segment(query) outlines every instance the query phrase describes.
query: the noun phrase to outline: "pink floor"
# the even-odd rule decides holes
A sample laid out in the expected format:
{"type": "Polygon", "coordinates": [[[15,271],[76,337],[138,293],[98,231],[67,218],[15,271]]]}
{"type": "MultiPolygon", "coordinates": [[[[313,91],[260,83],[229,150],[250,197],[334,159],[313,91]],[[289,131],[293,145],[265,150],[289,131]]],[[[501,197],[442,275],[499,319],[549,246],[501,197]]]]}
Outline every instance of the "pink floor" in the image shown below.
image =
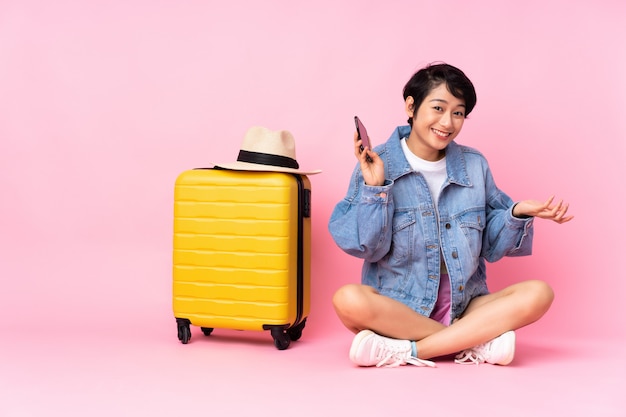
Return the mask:
{"type": "Polygon", "coordinates": [[[229,415],[280,416],[287,415],[320,416],[434,415],[445,416],[626,416],[624,388],[626,362],[621,343],[608,340],[592,342],[579,340],[533,340],[523,331],[519,331],[516,360],[508,367],[457,365],[449,361],[439,361],[436,369],[409,366],[393,369],[360,368],[353,366],[346,356],[352,336],[337,327],[326,333],[319,324],[309,323],[301,339],[284,351],[276,351],[268,333],[238,332],[218,329],[207,338],[195,327],[190,344],[182,345],[176,338],[174,321],[166,313],[149,323],[131,320],[78,326],[23,326],[16,321],[5,325],[0,352],[0,416],[94,416],[229,415]]]}
{"type": "Polygon", "coordinates": [[[133,245],[114,247],[46,247],[34,251],[36,258],[23,249],[4,247],[0,271],[6,290],[0,293],[0,417],[97,416],[248,416],[389,416],[398,415],[431,416],[626,416],[626,358],[623,340],[568,339],[563,336],[545,337],[551,318],[559,317],[558,311],[533,326],[517,331],[517,355],[510,367],[459,365],[440,360],[436,369],[409,366],[391,369],[356,368],[347,358],[352,336],[338,323],[329,301],[330,294],[320,285],[323,273],[313,285],[312,310],[301,339],[282,352],[276,349],[268,333],[217,329],[207,338],[194,326],[191,342],[185,346],[178,341],[171,306],[171,282],[169,248],[140,251],[133,245]]]}

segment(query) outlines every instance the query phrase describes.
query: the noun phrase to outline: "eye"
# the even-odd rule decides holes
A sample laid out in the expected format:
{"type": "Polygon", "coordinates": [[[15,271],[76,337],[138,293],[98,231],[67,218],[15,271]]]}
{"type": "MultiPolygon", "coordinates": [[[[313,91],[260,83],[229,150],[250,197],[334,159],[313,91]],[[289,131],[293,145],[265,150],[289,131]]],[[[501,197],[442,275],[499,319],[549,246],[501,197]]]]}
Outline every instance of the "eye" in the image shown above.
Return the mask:
{"type": "Polygon", "coordinates": [[[464,112],[460,111],[458,111],[453,114],[460,117],[464,117],[464,112]]]}
{"type": "Polygon", "coordinates": [[[440,106],[433,106],[433,109],[437,111],[443,111],[443,108],[440,106]]]}

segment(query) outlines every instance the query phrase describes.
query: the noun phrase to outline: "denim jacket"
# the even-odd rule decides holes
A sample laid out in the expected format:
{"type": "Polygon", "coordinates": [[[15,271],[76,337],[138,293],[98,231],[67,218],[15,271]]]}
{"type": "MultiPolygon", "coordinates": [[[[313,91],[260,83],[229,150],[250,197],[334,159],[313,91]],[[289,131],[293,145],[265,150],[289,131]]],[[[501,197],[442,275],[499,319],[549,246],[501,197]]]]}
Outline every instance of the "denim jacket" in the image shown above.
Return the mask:
{"type": "Polygon", "coordinates": [[[404,303],[422,315],[429,316],[434,308],[438,292],[441,262],[445,262],[451,285],[451,321],[460,316],[473,298],[487,293],[485,261],[494,262],[505,256],[522,256],[531,254],[533,231],[533,218],[522,219],[512,216],[513,201],[496,186],[487,162],[483,155],[474,149],[451,142],[446,149],[447,178],[442,187],[437,209],[422,174],[413,171],[403,153],[400,140],[409,136],[411,126],[401,126],[396,129],[386,143],[378,146],[374,149],[384,161],[386,182],[381,186],[365,185],[358,163],[353,173],[347,194],[335,207],[329,222],[329,230],[337,245],[347,253],[363,259],[362,283],[375,288],[381,293],[404,303]]]}

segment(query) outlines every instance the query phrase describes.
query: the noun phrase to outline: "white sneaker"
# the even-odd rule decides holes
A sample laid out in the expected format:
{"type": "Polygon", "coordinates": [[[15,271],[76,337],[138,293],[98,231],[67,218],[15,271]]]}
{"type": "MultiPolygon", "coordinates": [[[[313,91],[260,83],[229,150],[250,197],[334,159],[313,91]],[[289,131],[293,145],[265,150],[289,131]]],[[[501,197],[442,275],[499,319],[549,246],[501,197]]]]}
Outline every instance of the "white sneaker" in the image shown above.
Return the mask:
{"type": "Polygon", "coordinates": [[[516,337],[514,331],[508,331],[488,342],[463,351],[456,356],[455,363],[462,364],[478,364],[486,362],[491,364],[502,365],[507,365],[513,360],[515,352],[515,341],[516,337]]]}
{"type": "Polygon", "coordinates": [[[403,365],[410,364],[417,366],[426,366],[435,367],[435,363],[430,361],[416,358],[412,356],[412,349],[411,342],[407,340],[394,339],[381,336],[369,330],[363,330],[356,335],[352,343],[349,356],[352,361],[359,366],[396,367],[403,365]]]}

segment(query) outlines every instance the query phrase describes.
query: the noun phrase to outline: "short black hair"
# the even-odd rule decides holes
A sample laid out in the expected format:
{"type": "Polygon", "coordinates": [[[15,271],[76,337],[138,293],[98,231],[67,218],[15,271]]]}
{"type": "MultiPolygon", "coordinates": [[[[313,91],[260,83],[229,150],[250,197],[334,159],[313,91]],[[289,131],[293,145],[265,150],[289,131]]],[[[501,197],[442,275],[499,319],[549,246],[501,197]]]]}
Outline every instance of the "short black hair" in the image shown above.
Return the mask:
{"type": "MultiPolygon", "coordinates": [[[[474,107],[477,99],[475,89],[472,83],[466,75],[459,69],[451,65],[444,63],[432,63],[421,69],[412,76],[406,84],[403,90],[403,96],[405,101],[409,96],[413,97],[414,103],[414,111],[413,116],[427,95],[435,88],[444,82],[450,92],[454,97],[465,100],[465,117],[467,117],[474,107]]],[[[408,123],[412,126],[413,117],[408,118],[408,123]]]]}

